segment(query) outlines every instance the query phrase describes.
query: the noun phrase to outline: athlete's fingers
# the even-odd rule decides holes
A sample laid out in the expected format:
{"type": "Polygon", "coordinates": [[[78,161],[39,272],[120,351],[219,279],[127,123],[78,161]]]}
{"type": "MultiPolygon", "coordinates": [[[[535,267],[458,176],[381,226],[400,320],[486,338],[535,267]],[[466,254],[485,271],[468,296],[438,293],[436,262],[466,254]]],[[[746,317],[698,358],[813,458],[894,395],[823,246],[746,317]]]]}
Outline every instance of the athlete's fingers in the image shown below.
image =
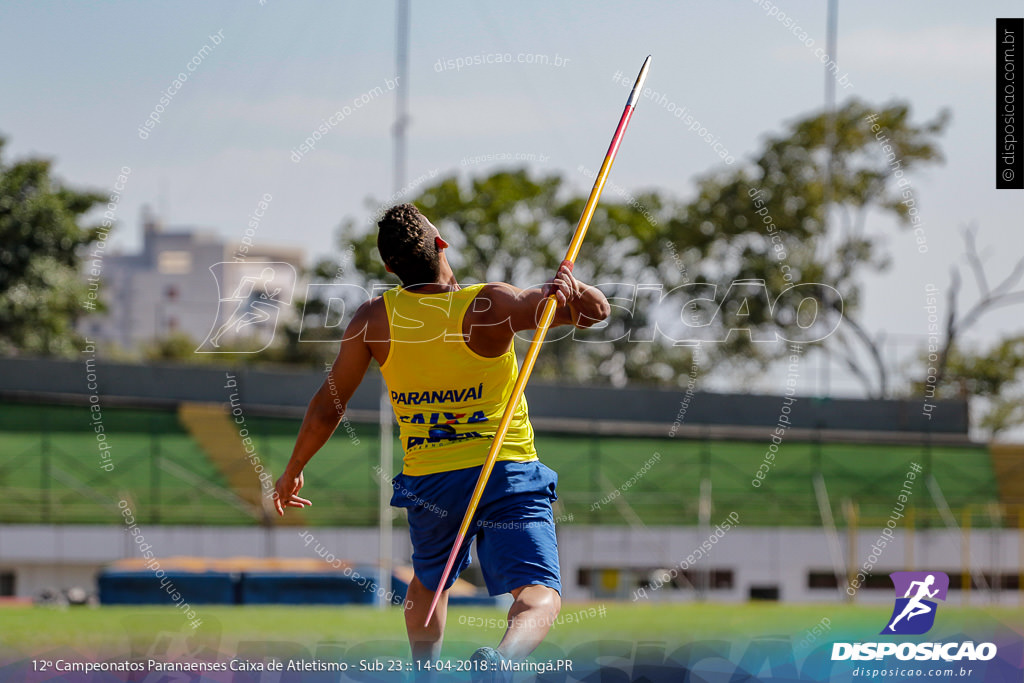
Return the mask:
{"type": "Polygon", "coordinates": [[[556,302],[560,305],[564,305],[566,300],[564,290],[563,292],[564,283],[560,282],[557,276],[547,283],[542,291],[543,296],[546,298],[551,296],[555,296],[556,302]]]}
{"type": "Polygon", "coordinates": [[[572,285],[570,283],[564,280],[560,280],[560,288],[559,292],[560,296],[560,304],[564,306],[571,300],[572,285]]]}
{"type": "Polygon", "coordinates": [[[285,503],[285,506],[291,508],[303,508],[309,505],[313,505],[312,501],[308,501],[293,494],[285,503]]]}
{"type": "Polygon", "coordinates": [[[563,266],[562,266],[550,283],[551,289],[550,294],[554,295],[559,305],[564,305],[571,299],[571,295],[574,290],[571,273],[563,266]]]}
{"type": "Polygon", "coordinates": [[[573,274],[571,265],[564,262],[560,270],[564,273],[564,277],[569,287],[568,295],[570,299],[575,298],[575,296],[579,294],[580,290],[580,286],[578,281],[573,274]]]}
{"type": "Polygon", "coordinates": [[[570,262],[563,261],[556,275],[559,285],[563,287],[567,300],[571,300],[578,291],[579,287],[578,283],[573,274],[570,262]]]}
{"type": "Polygon", "coordinates": [[[285,493],[287,487],[282,477],[276,483],[273,498],[275,508],[279,515],[283,516],[284,512],[283,505],[283,501],[288,497],[285,493]]]}

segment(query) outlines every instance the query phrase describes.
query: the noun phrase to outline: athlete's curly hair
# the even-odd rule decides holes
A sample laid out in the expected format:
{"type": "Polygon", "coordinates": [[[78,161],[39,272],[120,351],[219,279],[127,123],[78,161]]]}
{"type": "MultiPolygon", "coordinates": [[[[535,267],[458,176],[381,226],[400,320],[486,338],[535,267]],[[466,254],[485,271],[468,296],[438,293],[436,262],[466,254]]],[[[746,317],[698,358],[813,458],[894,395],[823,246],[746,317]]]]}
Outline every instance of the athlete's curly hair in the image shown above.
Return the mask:
{"type": "Polygon", "coordinates": [[[410,286],[435,282],[439,273],[439,254],[434,238],[433,232],[429,230],[427,220],[413,204],[405,203],[388,209],[378,223],[377,247],[382,259],[398,277],[404,286],[410,286]]]}

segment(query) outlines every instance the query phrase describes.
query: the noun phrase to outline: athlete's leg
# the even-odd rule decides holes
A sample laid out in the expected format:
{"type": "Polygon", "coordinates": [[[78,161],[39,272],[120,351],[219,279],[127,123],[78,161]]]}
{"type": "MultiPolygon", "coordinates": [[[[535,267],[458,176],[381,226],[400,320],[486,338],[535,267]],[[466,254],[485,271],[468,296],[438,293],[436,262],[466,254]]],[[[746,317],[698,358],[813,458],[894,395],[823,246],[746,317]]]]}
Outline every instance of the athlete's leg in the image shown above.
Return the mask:
{"type": "Polygon", "coordinates": [[[424,662],[439,659],[447,613],[448,591],[442,593],[434,613],[428,625],[424,626],[427,613],[433,597],[433,591],[426,588],[415,576],[409,585],[405,606],[405,617],[407,632],[414,661],[424,662]]]}
{"type": "Polygon", "coordinates": [[[499,463],[501,470],[496,466],[497,481],[507,488],[521,486],[524,490],[487,500],[481,508],[477,542],[477,550],[485,582],[491,595],[511,593],[514,601],[508,613],[507,629],[498,647],[500,654],[507,659],[518,660],[530,654],[546,636],[561,608],[561,585],[556,531],[553,516],[552,504],[557,474],[538,462],[527,463],[499,463]]]}
{"type": "Polygon", "coordinates": [[[498,648],[484,647],[476,651],[471,659],[479,667],[473,681],[511,681],[511,671],[504,668],[510,660],[521,660],[530,654],[546,636],[559,612],[561,585],[555,528],[551,503],[555,498],[556,473],[535,461],[531,463],[498,463],[491,481],[496,482],[499,495],[483,502],[477,522],[477,550],[487,588],[492,596],[510,592],[515,600],[508,614],[508,626],[498,648]]]}
{"type": "Polygon", "coordinates": [[[525,658],[542,642],[559,613],[561,604],[560,594],[555,589],[542,585],[529,585],[517,588],[511,591],[515,601],[509,610],[507,620],[508,626],[498,648],[502,655],[509,659],[517,660],[525,658]]]}
{"type": "MultiPolygon", "coordinates": [[[[413,659],[422,662],[439,659],[447,614],[448,590],[443,591],[429,625],[424,626],[434,592],[459,529],[460,519],[457,515],[448,515],[449,510],[464,509],[476,475],[470,470],[411,477],[401,472],[393,481],[395,492],[391,501],[393,506],[407,508],[414,574],[408,588],[405,607],[405,620],[413,659]]],[[[470,564],[468,538],[454,566],[452,580],[470,564]]]]}

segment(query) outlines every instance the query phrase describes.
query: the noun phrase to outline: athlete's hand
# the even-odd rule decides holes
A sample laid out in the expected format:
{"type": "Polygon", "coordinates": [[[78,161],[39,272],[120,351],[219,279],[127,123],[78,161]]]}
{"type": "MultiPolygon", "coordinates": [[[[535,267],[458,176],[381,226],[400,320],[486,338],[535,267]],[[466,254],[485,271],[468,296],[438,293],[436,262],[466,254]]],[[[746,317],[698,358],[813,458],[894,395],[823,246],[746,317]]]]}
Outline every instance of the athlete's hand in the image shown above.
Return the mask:
{"type": "Polygon", "coordinates": [[[572,273],[572,263],[568,261],[563,261],[554,277],[544,286],[543,293],[545,297],[554,295],[557,303],[562,306],[567,304],[575,299],[579,292],[579,285],[572,273]]]}
{"type": "Polygon", "coordinates": [[[276,511],[280,516],[284,516],[284,507],[294,507],[301,508],[313,504],[309,500],[299,497],[298,494],[304,483],[303,476],[301,470],[297,475],[293,475],[285,471],[277,481],[275,485],[274,504],[276,511]]]}

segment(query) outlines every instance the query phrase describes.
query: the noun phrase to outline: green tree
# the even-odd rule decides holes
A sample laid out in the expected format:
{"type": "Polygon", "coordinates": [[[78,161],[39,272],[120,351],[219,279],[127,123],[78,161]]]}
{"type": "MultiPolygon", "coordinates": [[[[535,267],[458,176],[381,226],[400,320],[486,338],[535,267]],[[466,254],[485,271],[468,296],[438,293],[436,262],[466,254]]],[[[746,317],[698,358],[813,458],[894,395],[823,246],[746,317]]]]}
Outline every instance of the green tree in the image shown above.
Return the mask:
{"type": "MultiPolygon", "coordinates": [[[[820,344],[824,351],[840,357],[863,382],[868,395],[885,395],[890,389],[878,343],[859,322],[860,280],[868,272],[886,269],[887,260],[866,225],[872,214],[892,214],[905,226],[912,225],[912,203],[905,203],[897,181],[921,165],[942,161],[936,138],[947,124],[945,113],[926,123],[913,123],[908,105],[899,102],[877,108],[854,99],[830,116],[820,112],[804,117],[769,138],[748,163],[713,170],[697,179],[695,198],[685,202],[662,193],[648,192],[634,196],[608,183],[576,266],[582,280],[600,285],[614,305],[608,325],[551,344],[539,358],[538,375],[571,380],[623,384],[630,381],[680,386],[687,383],[693,354],[673,341],[704,340],[700,371],[704,374],[720,364],[757,370],[785,353],[784,344],[757,343],[761,340],[815,338],[801,328],[815,318],[811,332],[836,331],[820,344]],[[897,174],[889,159],[900,159],[897,174]]],[[[522,286],[544,282],[557,265],[586,200],[557,175],[534,178],[524,170],[502,170],[481,178],[444,177],[413,198],[454,246],[452,262],[460,281],[506,280],[522,286]]],[[[362,285],[390,281],[376,253],[372,220],[359,225],[348,219],[340,229],[340,248],[353,256],[343,281],[362,285]]],[[[315,270],[321,283],[337,281],[338,263],[327,260],[315,270]]],[[[306,308],[327,320],[330,312],[306,308]]]]}
{"type": "Polygon", "coordinates": [[[964,308],[961,304],[962,286],[961,267],[951,267],[950,285],[947,291],[943,323],[921,354],[916,370],[918,379],[911,386],[912,395],[933,398],[980,399],[981,406],[972,406],[972,423],[992,437],[1024,423],[1024,337],[1014,334],[1001,338],[987,350],[967,348],[963,338],[981,319],[995,312],[1024,303],[1024,289],[1019,287],[1024,275],[1024,258],[1019,259],[1004,278],[994,283],[977,246],[977,228],[972,226],[964,230],[964,257],[978,293],[972,302],[964,308]]]}
{"type": "Polygon", "coordinates": [[[980,350],[963,350],[956,345],[945,348],[945,363],[942,384],[927,379],[916,382],[913,387],[914,395],[940,399],[980,399],[984,407],[976,415],[972,415],[974,424],[992,438],[1014,427],[1024,424],[1024,344],[1024,336],[1012,336],[998,341],[989,348],[980,350]]]}
{"type": "Polygon", "coordinates": [[[71,188],[51,177],[51,162],[44,159],[28,159],[7,163],[3,158],[4,139],[0,137],[0,353],[8,355],[18,353],[69,355],[75,353],[80,346],[74,327],[76,319],[83,314],[82,303],[86,299],[87,285],[80,275],[81,251],[98,239],[100,225],[83,225],[83,215],[106,198],[99,193],[71,188]]]}
{"type": "Polygon", "coordinates": [[[820,283],[829,287],[812,288],[821,330],[836,330],[818,346],[826,353],[840,360],[860,380],[869,396],[882,397],[890,392],[887,369],[879,344],[860,321],[860,284],[866,273],[884,271],[889,265],[877,238],[866,230],[870,217],[882,214],[894,215],[904,227],[911,227],[917,208],[901,194],[901,180],[922,165],[943,160],[936,139],[949,121],[946,112],[925,123],[913,123],[908,104],[898,102],[877,108],[854,98],[831,115],[820,112],[796,121],[780,134],[768,136],[762,150],[746,165],[711,172],[697,180],[697,196],[666,223],[668,238],[700,262],[694,280],[716,284],[721,297],[734,281],[764,280],[769,297],[751,297],[724,305],[716,324],[720,330],[748,328],[752,335],[732,334],[724,343],[707,345],[712,362],[761,366],[785,352],[781,344],[753,344],[751,336],[766,336],[777,330],[789,338],[800,336],[795,317],[772,316],[772,303],[781,311],[795,311],[809,288],[798,283],[820,283]],[[834,144],[830,148],[829,129],[834,129],[834,144]]]}

